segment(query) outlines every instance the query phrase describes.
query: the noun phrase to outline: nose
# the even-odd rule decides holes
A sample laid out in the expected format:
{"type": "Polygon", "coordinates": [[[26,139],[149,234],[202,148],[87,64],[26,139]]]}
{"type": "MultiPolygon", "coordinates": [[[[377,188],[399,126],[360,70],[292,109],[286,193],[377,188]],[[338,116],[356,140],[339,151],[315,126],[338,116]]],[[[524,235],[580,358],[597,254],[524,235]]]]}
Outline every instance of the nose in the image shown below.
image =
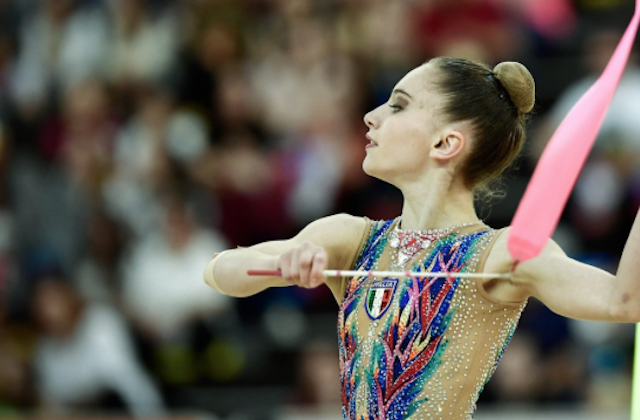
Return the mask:
{"type": "Polygon", "coordinates": [[[374,114],[377,108],[375,109],[370,111],[364,115],[364,122],[368,128],[377,128],[379,127],[379,123],[378,119],[374,114]]]}

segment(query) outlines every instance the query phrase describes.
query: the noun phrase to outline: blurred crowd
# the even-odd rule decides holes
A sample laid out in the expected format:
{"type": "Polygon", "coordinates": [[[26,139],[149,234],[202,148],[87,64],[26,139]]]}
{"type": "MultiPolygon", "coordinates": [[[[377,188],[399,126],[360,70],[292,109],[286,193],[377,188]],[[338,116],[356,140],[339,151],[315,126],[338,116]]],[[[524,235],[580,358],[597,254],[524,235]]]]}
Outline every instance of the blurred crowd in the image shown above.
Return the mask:
{"type": "MultiPolygon", "coordinates": [[[[393,86],[407,71],[434,56],[451,55],[486,61],[519,60],[528,66],[537,80],[538,102],[524,158],[503,184],[504,198],[493,203],[479,202],[480,215],[495,228],[508,224],[540,153],[554,128],[604,67],[632,14],[632,0],[0,0],[0,416],[25,413],[58,414],[118,412],[140,417],[192,410],[224,415],[259,413],[261,419],[282,405],[338,407],[339,393],[335,323],[336,305],[328,289],[304,290],[285,288],[238,300],[216,294],[202,282],[202,271],[215,251],[291,236],[308,222],[331,213],[346,212],[376,219],[396,217],[402,206],[396,189],[366,176],[361,169],[365,143],[364,112],[386,101],[393,86]]],[[[563,404],[606,410],[628,410],[633,340],[633,326],[568,321],[553,314],[532,300],[518,332],[480,403],[563,404]]],[[[574,257],[613,271],[640,203],[640,68],[634,55],[596,145],[561,221],[556,240],[574,257]]]]}

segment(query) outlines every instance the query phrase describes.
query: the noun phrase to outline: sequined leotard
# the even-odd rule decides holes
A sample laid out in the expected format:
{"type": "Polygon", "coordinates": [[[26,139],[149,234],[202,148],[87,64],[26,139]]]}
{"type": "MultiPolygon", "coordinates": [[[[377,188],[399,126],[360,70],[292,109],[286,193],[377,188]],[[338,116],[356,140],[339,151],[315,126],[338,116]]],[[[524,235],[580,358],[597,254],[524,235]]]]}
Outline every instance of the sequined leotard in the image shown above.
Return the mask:
{"type": "MultiPolygon", "coordinates": [[[[506,304],[493,301],[483,287],[481,281],[458,278],[378,279],[365,277],[346,280],[342,288],[344,292],[339,312],[338,325],[343,418],[351,420],[439,420],[470,420],[480,392],[494,371],[514,331],[526,303],[506,304]]],[[[472,272],[482,269],[485,255],[497,232],[490,229],[475,231],[452,233],[437,241],[413,260],[407,268],[416,271],[472,272]]],[[[371,270],[387,268],[390,261],[388,241],[390,231],[399,220],[369,222],[369,228],[354,265],[355,269],[371,270]]]]}

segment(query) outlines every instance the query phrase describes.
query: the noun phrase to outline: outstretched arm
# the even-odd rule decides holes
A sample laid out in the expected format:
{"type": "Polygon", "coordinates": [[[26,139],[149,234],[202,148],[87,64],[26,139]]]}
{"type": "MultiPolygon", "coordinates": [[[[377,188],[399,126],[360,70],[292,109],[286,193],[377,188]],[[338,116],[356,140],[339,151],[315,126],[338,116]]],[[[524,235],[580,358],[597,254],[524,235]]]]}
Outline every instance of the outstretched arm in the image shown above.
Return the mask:
{"type": "Polygon", "coordinates": [[[205,282],[215,289],[225,294],[238,297],[250,296],[268,288],[295,285],[303,287],[316,287],[323,283],[322,271],[328,267],[341,267],[356,253],[366,226],[365,219],[343,214],[339,214],[314,221],[293,238],[287,240],[267,242],[247,248],[241,248],[227,251],[213,258],[206,268],[204,275],[205,282]],[[246,274],[248,269],[282,270],[282,277],[250,276],[246,274]]]}
{"type": "Polygon", "coordinates": [[[640,211],[636,216],[631,232],[627,240],[616,275],[618,284],[614,289],[612,294],[612,298],[618,308],[618,315],[636,323],[640,322],[640,219],[640,211]]]}

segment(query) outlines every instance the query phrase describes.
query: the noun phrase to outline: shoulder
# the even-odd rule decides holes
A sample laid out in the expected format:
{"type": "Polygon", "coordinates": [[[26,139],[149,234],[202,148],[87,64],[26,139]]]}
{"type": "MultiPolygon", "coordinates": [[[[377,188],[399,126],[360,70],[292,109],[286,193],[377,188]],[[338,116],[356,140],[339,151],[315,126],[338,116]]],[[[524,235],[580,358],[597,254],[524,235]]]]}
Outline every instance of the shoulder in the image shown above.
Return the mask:
{"type": "Polygon", "coordinates": [[[329,216],[316,220],[305,227],[297,236],[298,239],[305,240],[322,239],[322,242],[333,242],[348,241],[352,240],[357,241],[362,237],[369,228],[370,222],[368,218],[354,216],[344,213],[329,216]]]}
{"type": "Polygon", "coordinates": [[[99,359],[103,361],[110,358],[107,355],[120,352],[123,353],[130,350],[130,332],[125,319],[113,307],[102,304],[92,304],[85,309],[82,332],[91,348],[101,349],[100,353],[103,353],[99,359]]]}
{"type": "Polygon", "coordinates": [[[89,304],[85,309],[83,315],[83,326],[86,328],[88,335],[99,331],[102,332],[95,337],[102,339],[108,338],[127,330],[126,322],[118,312],[113,308],[105,304],[89,304]],[[110,334],[105,334],[106,330],[110,334]]]}
{"type": "MultiPolygon", "coordinates": [[[[515,262],[510,253],[508,247],[508,238],[511,227],[507,227],[496,230],[496,237],[494,245],[489,251],[485,272],[507,272],[511,270],[515,262]]],[[[534,267],[539,264],[549,257],[566,256],[561,247],[550,238],[547,243],[539,255],[522,264],[523,267],[534,267]]]]}
{"type": "Polygon", "coordinates": [[[363,227],[368,219],[364,217],[360,217],[351,215],[346,213],[340,213],[320,218],[310,224],[323,225],[330,225],[348,228],[353,228],[359,226],[363,227]]]}
{"type": "MultiPolygon", "coordinates": [[[[561,247],[550,238],[547,243],[539,255],[525,262],[518,264],[512,278],[504,281],[510,287],[502,289],[498,292],[503,294],[507,291],[509,301],[519,301],[528,297],[533,293],[534,284],[538,278],[546,273],[549,266],[560,259],[568,259],[561,247]]],[[[515,263],[508,248],[508,241],[510,226],[502,229],[497,230],[494,245],[489,249],[484,269],[484,273],[508,273],[512,271],[515,263]]],[[[486,282],[491,283],[491,278],[486,282]]]]}
{"type": "Polygon", "coordinates": [[[331,266],[339,267],[345,269],[351,268],[360,251],[370,239],[371,235],[376,229],[376,223],[365,217],[358,217],[346,214],[338,214],[326,217],[313,222],[300,232],[295,239],[298,243],[307,241],[323,247],[327,252],[331,261],[331,266]]]}

